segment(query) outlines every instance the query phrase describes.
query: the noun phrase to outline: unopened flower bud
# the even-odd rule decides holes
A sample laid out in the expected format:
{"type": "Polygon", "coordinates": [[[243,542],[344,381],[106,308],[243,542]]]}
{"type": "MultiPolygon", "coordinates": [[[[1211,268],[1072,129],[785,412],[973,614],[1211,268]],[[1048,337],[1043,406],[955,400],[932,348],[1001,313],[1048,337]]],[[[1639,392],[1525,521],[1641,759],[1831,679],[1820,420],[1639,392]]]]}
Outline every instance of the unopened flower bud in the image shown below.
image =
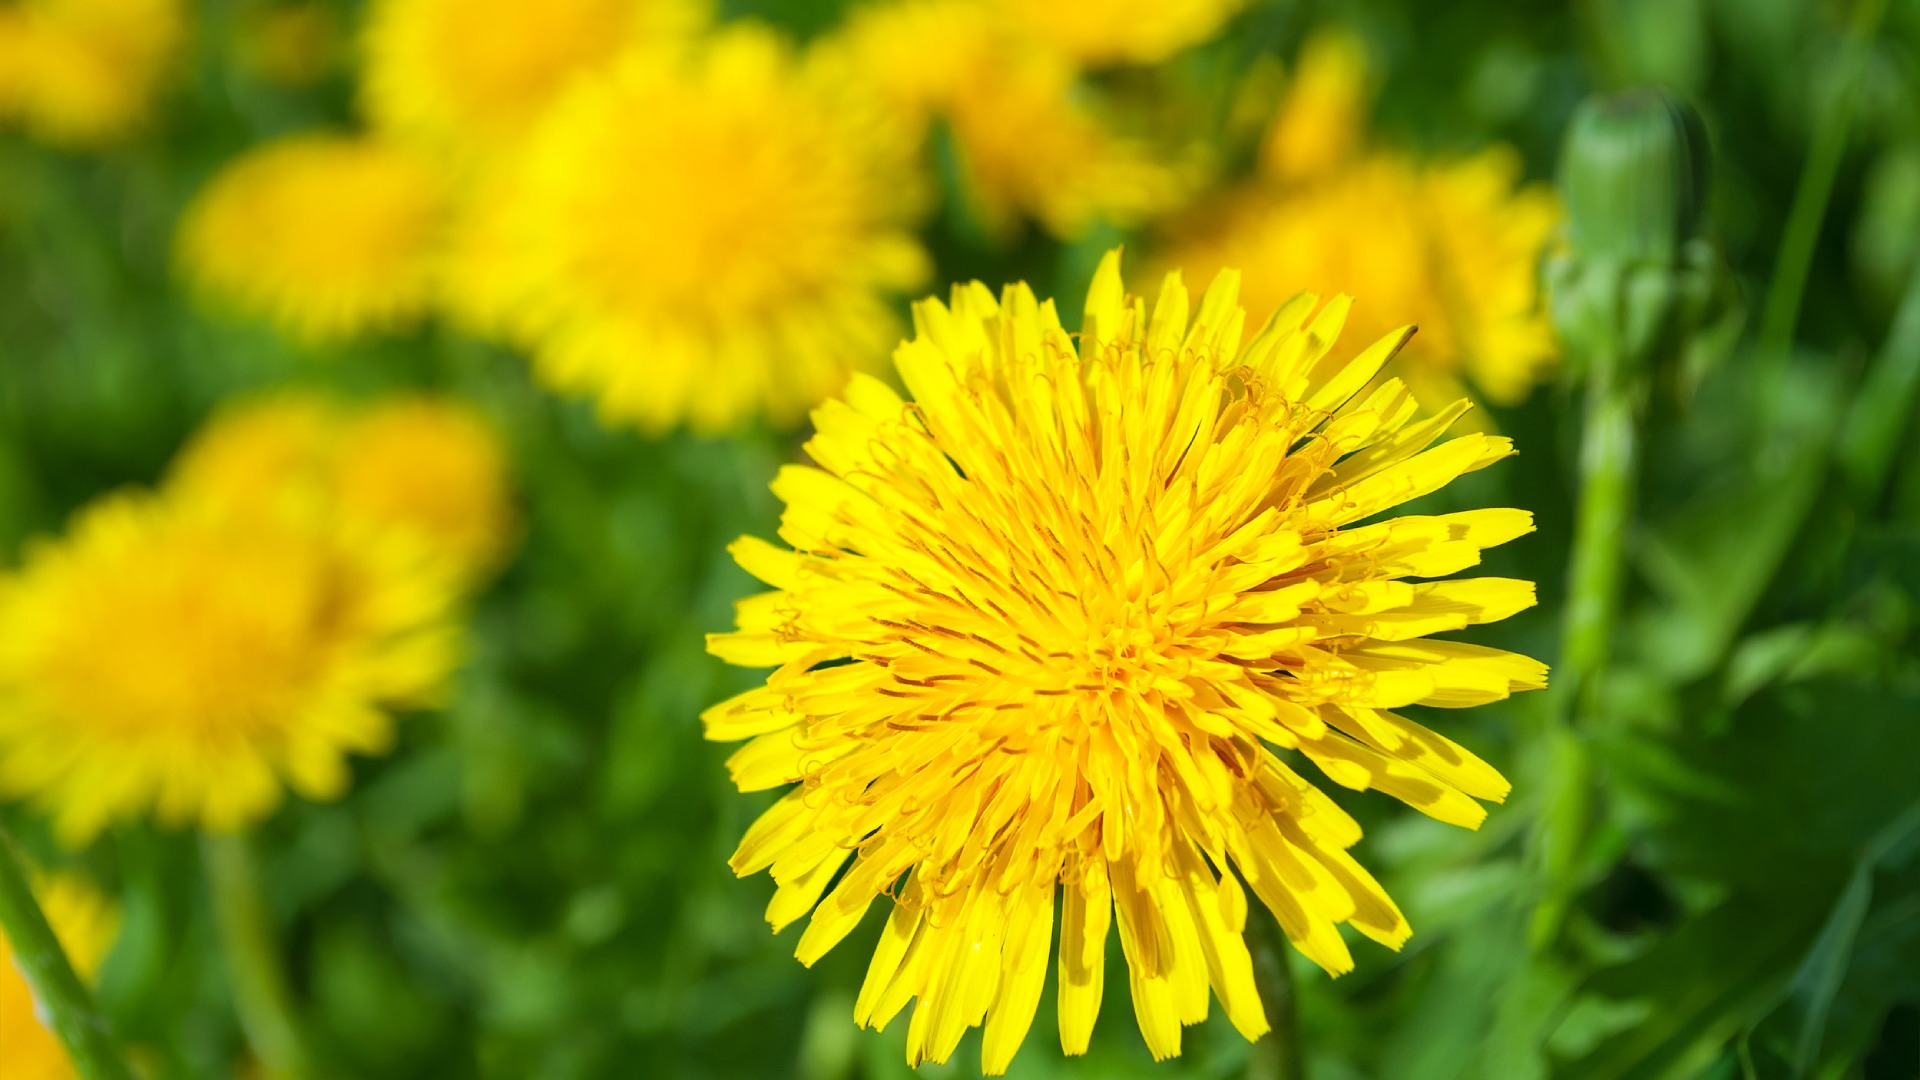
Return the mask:
{"type": "Polygon", "coordinates": [[[1643,90],[1590,99],[1579,108],[1570,124],[1561,162],[1560,185],[1567,215],[1565,246],[1547,260],[1546,277],[1554,318],[1567,347],[1570,373],[1595,378],[1641,397],[1648,375],[1677,386],[1695,377],[1705,355],[1699,345],[1727,340],[1716,328],[1738,318],[1729,276],[1716,248],[1702,236],[1710,155],[1702,124],[1689,106],[1662,92],[1643,90]]]}
{"type": "Polygon", "coordinates": [[[1707,194],[1710,155],[1703,127],[1696,113],[1685,104],[1659,91],[1640,90],[1586,100],[1570,122],[1560,167],[1560,181],[1568,216],[1568,239],[1576,252],[1589,257],[1673,261],[1684,243],[1698,232],[1707,194]]]}

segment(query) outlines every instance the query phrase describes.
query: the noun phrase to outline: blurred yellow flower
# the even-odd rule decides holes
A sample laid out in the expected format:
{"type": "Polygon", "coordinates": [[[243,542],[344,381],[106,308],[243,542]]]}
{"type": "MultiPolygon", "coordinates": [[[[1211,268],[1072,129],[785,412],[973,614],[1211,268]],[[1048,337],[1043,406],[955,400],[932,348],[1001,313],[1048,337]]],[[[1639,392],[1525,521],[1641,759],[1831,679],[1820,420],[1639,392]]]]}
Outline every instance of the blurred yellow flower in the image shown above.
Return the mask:
{"type": "Polygon", "coordinates": [[[760,414],[784,424],[842,385],[850,369],[878,364],[898,330],[887,296],[924,279],[928,262],[910,228],[922,202],[908,132],[855,89],[832,62],[802,63],[769,31],[743,24],[719,33],[702,49],[677,58],[635,57],[612,76],[585,84],[548,114],[507,176],[473,204],[453,285],[473,322],[505,324],[532,349],[538,376],[558,390],[594,395],[603,417],[657,431],[683,422],[713,433],[760,414]]]}
{"type": "Polygon", "coordinates": [[[1166,162],[1145,142],[1120,135],[1091,107],[1072,62],[1012,34],[984,8],[967,0],[902,0],[856,9],[830,48],[843,51],[852,66],[922,131],[936,118],[949,125],[970,206],[988,232],[1005,239],[1026,215],[1036,218],[1054,235],[1075,238],[1100,219],[1128,226],[1177,202],[1190,186],[1181,167],[1166,162]]]}
{"type": "Polygon", "coordinates": [[[495,568],[505,556],[515,535],[513,508],[507,485],[507,463],[497,433],[472,408],[450,401],[413,397],[387,401],[363,413],[344,435],[334,467],[335,494],[342,513],[372,521],[388,522],[424,540],[466,581],[495,568]]]}
{"type": "Polygon", "coordinates": [[[999,0],[989,0],[1003,17],[1021,32],[1070,57],[1088,64],[1126,63],[1153,64],[1214,36],[1231,17],[1247,5],[1248,0],[999,0]]]}
{"type": "Polygon", "coordinates": [[[1515,187],[1519,162],[1500,148],[1454,163],[1420,164],[1399,155],[1377,154],[1306,187],[1269,192],[1246,192],[1222,201],[1208,216],[1188,226],[1161,255],[1161,262],[1206,274],[1230,266],[1244,270],[1246,307],[1260,317],[1303,290],[1343,290],[1362,296],[1349,323],[1363,337],[1378,336],[1406,319],[1420,330],[1405,350],[1399,372],[1421,400],[1450,400],[1465,392],[1462,375],[1490,402],[1516,404],[1554,363],[1557,351],[1551,324],[1538,293],[1537,262],[1560,217],[1556,200],[1544,186],[1515,187]]]}
{"type": "Polygon", "coordinates": [[[186,36],[186,14],[181,0],[28,0],[0,9],[0,118],[15,117],[36,137],[58,145],[85,149],[107,145],[130,137],[151,119],[160,90],[178,57],[186,36]]]}
{"type": "Polygon", "coordinates": [[[324,0],[263,0],[242,9],[237,18],[237,52],[242,63],[259,78],[271,83],[290,86],[310,85],[326,77],[342,61],[345,51],[344,30],[339,10],[324,0]]]}
{"type": "Polygon", "coordinates": [[[1170,274],[1153,309],[1124,293],[1115,251],[1095,274],[1077,340],[1023,283],[995,296],[978,282],[915,307],[917,335],[894,354],[912,403],[864,375],[814,413],[813,467],[787,466],[773,486],[786,505],[778,546],[748,537],[733,547],[738,561],[775,590],[740,602],[737,632],[711,637],[710,650],[736,665],[777,667],[766,683],[705,713],[708,738],[749,741],[728,762],[744,792],[799,784],[749,828],[731,863],[740,875],[770,869],[778,886],[766,915],[777,930],[813,912],[796,954],[810,966],[842,939],[882,894],[896,901],[855,1006],[857,1022],[883,1026],[915,997],[908,1061],[946,1061],[967,1028],[984,1023],[984,1070],[1003,1073],[1028,1030],[1046,981],[1057,892],[1060,896],[1058,1007],[1063,1049],[1084,1053],[1101,1001],[1109,920],[1117,920],[1138,1023],[1155,1058],[1179,1054],[1182,1028],[1206,1017],[1210,988],[1247,1038],[1267,1030],[1242,932],[1248,884],[1303,953],[1334,975],[1353,967],[1339,924],[1396,949],[1411,932],[1400,911],[1347,851],[1362,835],[1349,815],[1272,751],[1293,750],[1342,787],[1382,790],[1443,821],[1476,828],[1509,784],[1469,751],[1390,710],[1410,704],[1463,708],[1545,685],[1546,667],[1521,655],[1428,636],[1506,617],[1534,603],[1532,583],[1498,577],[1423,583],[1477,564],[1481,550],[1531,531],[1531,515],[1515,509],[1392,518],[1392,509],[1512,453],[1508,440],[1476,432],[1433,445],[1470,404],[1460,400],[1423,419],[1400,380],[1375,378],[1406,337],[1402,327],[1356,353],[1332,353],[1350,302],[1296,297],[1243,345],[1236,273],[1222,273],[1194,310],[1179,276],[1170,274]]]}
{"type": "Polygon", "coordinates": [[[333,512],[330,495],[332,463],[346,420],[344,407],[331,395],[320,391],[290,390],[273,392],[226,405],[200,428],[174,459],[169,474],[169,485],[227,510],[283,513],[301,519],[320,519],[333,512]]]}
{"type": "Polygon", "coordinates": [[[611,68],[625,50],[683,40],[704,21],[707,4],[691,0],[374,0],[367,18],[363,104],[376,125],[452,150],[499,149],[516,138],[579,77],[611,68]]]}
{"type": "Polygon", "coordinates": [[[1364,337],[1378,336],[1405,319],[1419,327],[1397,371],[1422,401],[1452,400],[1473,387],[1487,402],[1517,404],[1556,363],[1558,348],[1538,285],[1538,262],[1561,218],[1557,200],[1545,185],[1521,185],[1518,155],[1502,145],[1459,160],[1423,161],[1405,153],[1369,148],[1365,121],[1373,93],[1364,43],[1346,31],[1323,30],[1308,40],[1259,154],[1260,178],[1241,188],[1201,202],[1195,212],[1167,227],[1159,262],[1205,275],[1229,266],[1245,271],[1245,304],[1258,318],[1302,291],[1342,291],[1361,297],[1349,325],[1364,337]]]}
{"type": "Polygon", "coordinates": [[[1372,93],[1364,43],[1356,36],[1345,31],[1323,30],[1309,39],[1302,49],[1286,95],[1263,144],[1259,161],[1263,172],[1284,182],[1295,183],[1328,174],[1354,159],[1363,148],[1372,93]]]}
{"type": "Polygon", "coordinates": [[[1429,166],[1425,179],[1435,262],[1445,270],[1440,276],[1456,302],[1454,313],[1462,363],[1473,386],[1494,403],[1516,405],[1558,365],[1559,344],[1539,286],[1539,261],[1564,217],[1558,198],[1547,184],[1519,184],[1522,171],[1518,153],[1503,145],[1457,162],[1429,166]]]}
{"type": "Polygon", "coordinates": [[[248,315],[265,318],[293,337],[310,344],[323,344],[401,325],[420,316],[432,301],[447,198],[440,175],[423,160],[390,143],[359,136],[310,134],[285,138],[247,151],[210,180],[183,216],[177,240],[182,273],[214,302],[248,315]]]}
{"type": "Polygon", "coordinates": [[[0,123],[9,120],[20,111],[26,86],[27,56],[30,46],[28,38],[28,22],[23,12],[17,7],[0,7],[0,123]]]}
{"type": "Polygon", "coordinates": [[[1157,159],[1147,144],[1118,136],[1085,108],[1074,86],[1075,74],[1063,63],[1036,52],[999,52],[992,73],[955,94],[944,114],[954,138],[967,193],[988,232],[1004,236],[1016,228],[1021,214],[1030,214],[1056,236],[1075,239],[1100,220],[1128,227],[1177,202],[1187,189],[1181,170],[1157,159]]]}
{"type": "MultiPolygon", "coordinates": [[[[42,1024],[29,986],[13,962],[11,948],[4,931],[0,929],[0,1049],[6,1053],[6,1080],[71,1080],[78,1075],[57,1036],[42,1024]]],[[[69,876],[40,876],[34,883],[36,898],[74,968],[83,980],[92,977],[117,935],[119,915],[112,905],[81,879],[69,876]]]]}
{"type": "Polygon", "coordinates": [[[330,523],[300,522],[287,514],[224,512],[187,497],[127,492],[106,497],[79,513],[66,538],[30,546],[21,569],[0,580],[0,793],[32,798],[52,813],[60,837],[82,844],[111,821],[152,813],[161,823],[230,831],[266,814],[279,802],[283,782],[309,798],[337,797],[350,781],[344,754],[381,752],[392,740],[388,707],[423,707],[441,696],[456,658],[458,629],[449,619],[454,594],[446,578],[403,546],[330,523]]]}
{"type": "Polygon", "coordinates": [[[296,516],[338,518],[368,530],[396,532],[427,549],[433,559],[462,582],[472,582],[495,568],[509,550],[515,530],[504,452],[494,431],[472,408],[455,401],[407,396],[357,408],[318,392],[290,392],[244,401],[223,411],[197,435],[176,462],[171,478],[175,487],[239,512],[275,504],[296,516]]]}

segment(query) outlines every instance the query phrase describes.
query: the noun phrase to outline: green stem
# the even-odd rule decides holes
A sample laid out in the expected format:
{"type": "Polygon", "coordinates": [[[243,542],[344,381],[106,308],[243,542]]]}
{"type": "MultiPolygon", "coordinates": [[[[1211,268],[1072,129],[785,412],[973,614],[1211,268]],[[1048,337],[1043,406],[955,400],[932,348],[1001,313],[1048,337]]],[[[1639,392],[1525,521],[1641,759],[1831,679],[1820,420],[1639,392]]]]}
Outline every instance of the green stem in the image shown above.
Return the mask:
{"type": "Polygon", "coordinates": [[[1767,296],[1760,333],[1760,363],[1766,366],[1761,386],[1774,396],[1784,393],[1779,379],[1792,343],[1821,228],[1850,134],[1870,46],[1885,12],[1885,0],[1863,0],[1855,10],[1841,77],[1843,81],[1829,114],[1820,118],[1794,195],[1767,296]]]}
{"type": "Polygon", "coordinates": [[[1549,733],[1552,784],[1536,850],[1544,891],[1533,917],[1530,938],[1536,952],[1552,946],[1580,884],[1583,856],[1594,815],[1595,792],[1587,741],[1603,721],[1605,680],[1621,604],[1626,535],[1632,519],[1638,454],[1638,412],[1634,398],[1606,356],[1589,359],[1594,375],[1588,386],[1579,469],[1580,484],[1560,661],[1555,674],[1559,697],[1549,733]]]}
{"type": "Polygon", "coordinates": [[[1250,911],[1245,932],[1253,962],[1256,985],[1264,1006],[1270,1032],[1252,1045],[1245,1075],[1246,1080],[1306,1080],[1305,1051],[1300,1037],[1297,1000],[1290,965],[1290,949],[1276,921],[1265,910],[1250,911]]]}
{"type": "Polygon", "coordinates": [[[314,1075],[274,933],[245,836],[208,834],[202,837],[202,855],[211,895],[217,932],[228,969],[234,1006],[253,1051],[270,1074],[282,1080],[303,1080],[314,1075]]]}
{"type": "Polygon", "coordinates": [[[1627,391],[1596,379],[1588,394],[1580,460],[1580,488],[1563,631],[1563,647],[1558,675],[1570,692],[1565,698],[1576,725],[1590,724],[1600,708],[1600,685],[1608,662],[1619,610],[1627,530],[1631,519],[1637,457],[1637,421],[1635,405],[1627,391]]]}
{"type": "Polygon", "coordinates": [[[130,1070],[85,984],[79,978],[33,896],[22,861],[9,835],[0,827],[0,926],[10,946],[14,961],[32,991],[40,1018],[65,1046],[76,1072],[85,1080],[133,1080],[135,1074],[130,1070]]]}
{"type": "Polygon", "coordinates": [[[1533,911],[1529,932],[1529,943],[1536,954],[1545,954],[1554,946],[1582,881],[1582,858],[1591,829],[1597,794],[1594,783],[1592,756],[1582,735],[1562,720],[1551,727],[1544,741],[1548,780],[1533,853],[1544,889],[1533,911]]]}

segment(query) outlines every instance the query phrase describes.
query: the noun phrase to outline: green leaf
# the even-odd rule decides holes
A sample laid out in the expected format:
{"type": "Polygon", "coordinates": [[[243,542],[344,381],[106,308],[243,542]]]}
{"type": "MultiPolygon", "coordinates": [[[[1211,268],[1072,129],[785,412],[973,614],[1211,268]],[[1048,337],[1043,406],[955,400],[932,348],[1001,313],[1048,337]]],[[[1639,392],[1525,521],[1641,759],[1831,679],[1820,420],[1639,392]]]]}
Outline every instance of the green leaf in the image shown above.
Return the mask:
{"type": "Polygon", "coordinates": [[[1749,1027],[1750,1033],[1780,1009],[1785,1009],[1792,1033],[1789,1063],[1795,1077],[1813,1076],[1821,1062],[1821,1050],[1832,1012],[1855,959],[1857,943],[1875,903],[1875,874],[1906,865],[1920,845],[1920,800],[1916,802],[1874,835],[1852,870],[1779,1004],[1749,1027]]]}

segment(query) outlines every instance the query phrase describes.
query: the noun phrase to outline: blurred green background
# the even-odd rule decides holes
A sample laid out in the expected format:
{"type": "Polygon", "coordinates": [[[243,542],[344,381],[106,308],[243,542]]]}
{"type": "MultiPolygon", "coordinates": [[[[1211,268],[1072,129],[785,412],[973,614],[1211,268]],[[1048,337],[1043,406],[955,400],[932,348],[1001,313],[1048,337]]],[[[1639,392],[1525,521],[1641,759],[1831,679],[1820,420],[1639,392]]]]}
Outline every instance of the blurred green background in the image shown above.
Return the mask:
{"type": "MultiPolygon", "coordinates": [[[[1379,796],[1337,795],[1369,828],[1359,852],[1416,926],[1406,951],[1362,950],[1356,972],[1335,982],[1299,965],[1303,1039],[1315,1078],[1920,1077],[1920,453],[1912,393],[1920,359],[1920,4],[1799,0],[1586,0],[1566,5],[1260,2],[1154,76],[1225,106],[1233,86],[1267,57],[1286,62],[1313,28],[1335,22],[1360,32],[1382,63],[1376,138],[1439,152],[1510,141],[1534,178],[1551,179],[1566,119],[1589,91],[1657,83],[1698,106],[1715,147],[1710,219],[1749,311],[1742,337],[1691,390],[1657,393],[1649,406],[1639,513],[1628,534],[1628,591],[1604,713],[1572,759],[1543,737],[1552,698],[1539,694],[1449,717],[1445,730],[1508,773],[1516,793],[1477,834],[1441,826],[1379,796]],[[1573,787],[1594,794],[1566,870],[1572,914],[1552,943],[1530,941],[1530,915],[1550,887],[1540,829],[1573,787]],[[1795,231],[1813,242],[1803,301],[1783,315],[1775,267],[1795,231]]],[[[338,1076],[880,1079],[904,1075],[902,1032],[862,1033],[849,1016],[878,915],[811,972],[761,920],[771,882],[733,879],[725,858],[768,797],[738,795],[696,720],[701,708],[757,680],[704,655],[702,634],[729,626],[732,601],[754,588],[723,550],[741,532],[772,535],[779,508],[765,486],[802,436],[769,430],[721,440],[606,431],[586,406],[539,390],[519,357],[436,326],[314,357],[258,327],[204,317],[173,282],[171,232],[181,208],[219,163],[260,140],[352,116],[351,72],[294,90],[260,81],[225,43],[252,4],[200,3],[191,59],[156,135],[105,153],[71,154],[0,136],[0,559],[106,490],[154,481],[195,426],[232,394],[291,383],[440,390],[478,403],[506,434],[526,529],[520,554],[478,603],[456,704],[406,720],[395,753],[357,763],[353,794],[336,806],[291,803],[256,834],[265,878],[317,1045],[338,1076]]],[[[192,838],[129,825],[76,856],[61,853],[37,818],[15,806],[0,813],[40,859],[79,865],[121,898],[123,933],[99,980],[103,1005],[155,1077],[231,1077],[244,1063],[192,838]]],[[[1538,580],[1542,606],[1473,638],[1555,660],[1573,511],[1581,395],[1569,382],[1493,415],[1522,456],[1434,495],[1429,511],[1495,505],[1533,509],[1540,532],[1490,556],[1487,571],[1538,580]]],[[[1014,1077],[1230,1077],[1245,1067],[1247,1046],[1216,1012],[1177,1061],[1153,1065],[1132,1025],[1122,966],[1111,964],[1105,1013],[1086,1059],[1060,1057],[1047,999],[1014,1077]]],[[[928,226],[939,279],[1030,280],[1074,317],[1088,268],[1121,230],[993,247],[951,210],[928,226]]],[[[806,36],[835,24],[839,3],[728,3],[806,36]]],[[[946,1066],[920,1069],[928,1077],[977,1075],[977,1036],[946,1066]]]]}

